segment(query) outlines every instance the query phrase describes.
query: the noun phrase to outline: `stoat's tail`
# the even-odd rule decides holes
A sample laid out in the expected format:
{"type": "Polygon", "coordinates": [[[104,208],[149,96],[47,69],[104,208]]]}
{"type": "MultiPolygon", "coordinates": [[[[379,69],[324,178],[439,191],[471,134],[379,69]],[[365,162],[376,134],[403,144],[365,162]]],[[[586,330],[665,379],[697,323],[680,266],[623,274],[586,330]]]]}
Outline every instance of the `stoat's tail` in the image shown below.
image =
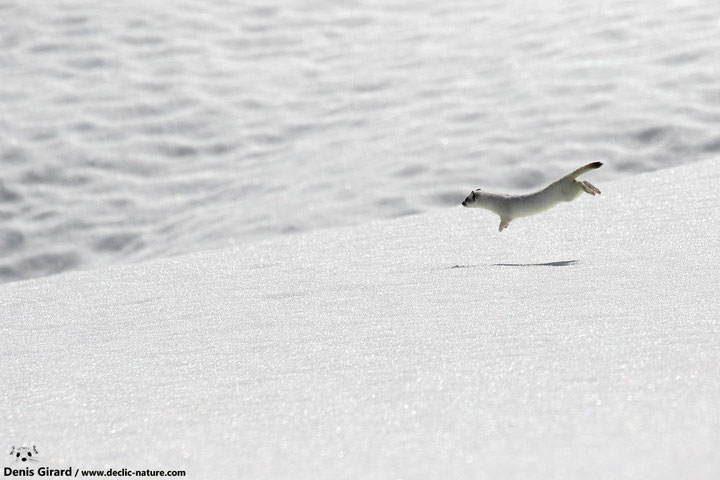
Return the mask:
{"type": "Polygon", "coordinates": [[[564,177],[566,178],[570,178],[574,179],[583,174],[591,170],[601,167],[603,163],[598,161],[599,162],[590,163],[579,168],[569,174],[564,177]]]}

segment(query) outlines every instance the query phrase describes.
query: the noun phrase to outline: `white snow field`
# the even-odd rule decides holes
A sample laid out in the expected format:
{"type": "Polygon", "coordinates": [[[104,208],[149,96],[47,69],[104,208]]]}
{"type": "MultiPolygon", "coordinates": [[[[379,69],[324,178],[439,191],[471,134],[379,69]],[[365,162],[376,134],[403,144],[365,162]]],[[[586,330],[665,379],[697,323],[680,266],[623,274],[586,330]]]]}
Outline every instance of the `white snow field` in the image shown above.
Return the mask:
{"type": "Polygon", "coordinates": [[[227,249],[1,285],[2,432],[7,444],[37,444],[43,464],[50,466],[187,469],[189,478],[419,478],[720,479],[720,346],[719,315],[720,161],[713,160],[596,184],[604,195],[583,197],[538,216],[514,221],[506,232],[497,233],[498,219],[488,212],[457,207],[359,226],[317,231],[227,249]]]}
{"type": "Polygon", "coordinates": [[[607,163],[595,176],[598,182],[720,156],[720,1],[527,0],[276,0],[260,1],[198,0],[123,0],[121,9],[116,2],[92,0],[0,0],[0,282],[18,281],[70,270],[96,268],[243,244],[331,227],[356,225],[454,206],[468,183],[512,193],[534,189],[581,164],[601,159],[607,163]],[[275,208],[278,201],[291,203],[292,208],[275,208]]]}

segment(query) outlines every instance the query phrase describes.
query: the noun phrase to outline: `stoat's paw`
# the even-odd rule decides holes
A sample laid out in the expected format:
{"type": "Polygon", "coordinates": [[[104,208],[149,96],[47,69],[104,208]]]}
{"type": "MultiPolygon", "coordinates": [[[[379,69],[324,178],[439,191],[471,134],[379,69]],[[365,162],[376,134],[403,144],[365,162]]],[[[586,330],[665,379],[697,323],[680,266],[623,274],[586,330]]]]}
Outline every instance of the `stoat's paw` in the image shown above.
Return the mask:
{"type": "Polygon", "coordinates": [[[587,181],[581,181],[580,184],[585,192],[592,195],[601,194],[601,191],[596,187],[589,182],[587,181]]]}

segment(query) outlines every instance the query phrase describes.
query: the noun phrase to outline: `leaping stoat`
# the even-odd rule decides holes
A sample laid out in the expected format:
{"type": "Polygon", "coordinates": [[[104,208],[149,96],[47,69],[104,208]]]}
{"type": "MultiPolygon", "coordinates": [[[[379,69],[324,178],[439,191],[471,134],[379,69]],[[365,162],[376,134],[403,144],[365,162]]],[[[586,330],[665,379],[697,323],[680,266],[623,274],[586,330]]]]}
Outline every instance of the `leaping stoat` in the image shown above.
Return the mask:
{"type": "Polygon", "coordinates": [[[500,216],[499,231],[503,231],[513,219],[533,215],[549,209],[561,202],[568,202],[573,200],[583,191],[592,195],[601,194],[600,190],[587,181],[576,180],[577,177],[591,170],[598,168],[604,164],[600,162],[592,162],[566,175],[539,191],[527,194],[517,195],[498,194],[483,192],[479,189],[475,190],[462,202],[463,206],[471,208],[484,208],[500,216]]]}

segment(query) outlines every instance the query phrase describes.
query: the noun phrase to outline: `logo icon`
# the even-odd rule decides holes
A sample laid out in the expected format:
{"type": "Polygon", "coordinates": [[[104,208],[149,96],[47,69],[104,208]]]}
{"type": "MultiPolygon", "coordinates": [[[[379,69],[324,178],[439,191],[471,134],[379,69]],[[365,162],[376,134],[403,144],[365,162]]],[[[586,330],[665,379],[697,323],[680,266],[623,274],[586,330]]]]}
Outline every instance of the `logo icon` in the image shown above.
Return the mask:
{"type": "Polygon", "coordinates": [[[12,446],[10,453],[11,458],[16,462],[21,462],[25,463],[30,462],[38,462],[37,457],[39,453],[35,445],[29,447],[24,445],[19,447],[12,446]]]}

